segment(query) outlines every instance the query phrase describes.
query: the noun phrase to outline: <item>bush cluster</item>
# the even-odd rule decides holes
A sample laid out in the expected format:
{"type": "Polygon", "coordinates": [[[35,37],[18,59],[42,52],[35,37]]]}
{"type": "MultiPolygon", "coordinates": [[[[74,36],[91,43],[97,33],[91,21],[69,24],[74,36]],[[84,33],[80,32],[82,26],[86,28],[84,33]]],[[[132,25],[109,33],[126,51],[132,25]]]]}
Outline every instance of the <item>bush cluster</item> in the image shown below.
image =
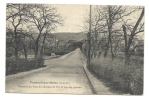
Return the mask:
{"type": "Polygon", "coordinates": [[[44,67],[44,63],[43,58],[40,58],[36,59],[16,59],[18,60],[12,59],[6,59],[6,75],[16,74],[17,73],[27,71],[38,68],[43,67],[44,67]]]}

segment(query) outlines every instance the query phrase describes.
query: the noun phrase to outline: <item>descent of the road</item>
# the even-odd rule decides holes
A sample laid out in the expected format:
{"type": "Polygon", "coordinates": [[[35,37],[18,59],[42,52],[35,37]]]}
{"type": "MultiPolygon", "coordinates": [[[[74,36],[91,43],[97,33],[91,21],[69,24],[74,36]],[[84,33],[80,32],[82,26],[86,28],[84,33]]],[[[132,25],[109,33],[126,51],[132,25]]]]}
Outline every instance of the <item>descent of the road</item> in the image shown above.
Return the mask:
{"type": "Polygon", "coordinates": [[[96,81],[100,81],[99,80],[94,80],[94,78],[87,70],[84,65],[84,62],[82,61],[82,57],[80,53],[80,49],[77,49],[59,58],[55,59],[46,59],[45,62],[46,67],[30,71],[26,72],[20,73],[13,75],[6,76],[6,92],[9,93],[11,92],[16,93],[50,93],[77,94],[112,94],[101,82],[97,85],[96,81]],[[91,80],[89,79],[92,78],[91,80]]]}

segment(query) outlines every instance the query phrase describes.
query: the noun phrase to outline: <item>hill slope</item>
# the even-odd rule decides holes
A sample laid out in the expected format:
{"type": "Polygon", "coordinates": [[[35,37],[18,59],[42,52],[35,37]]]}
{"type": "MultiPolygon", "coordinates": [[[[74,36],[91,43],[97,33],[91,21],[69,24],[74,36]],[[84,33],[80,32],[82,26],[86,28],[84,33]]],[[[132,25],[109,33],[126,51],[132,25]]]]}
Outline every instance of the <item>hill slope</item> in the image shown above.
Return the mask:
{"type": "Polygon", "coordinates": [[[58,40],[58,41],[61,40],[69,41],[70,40],[76,40],[80,41],[81,40],[86,39],[86,33],[53,33],[56,37],[58,40]]]}

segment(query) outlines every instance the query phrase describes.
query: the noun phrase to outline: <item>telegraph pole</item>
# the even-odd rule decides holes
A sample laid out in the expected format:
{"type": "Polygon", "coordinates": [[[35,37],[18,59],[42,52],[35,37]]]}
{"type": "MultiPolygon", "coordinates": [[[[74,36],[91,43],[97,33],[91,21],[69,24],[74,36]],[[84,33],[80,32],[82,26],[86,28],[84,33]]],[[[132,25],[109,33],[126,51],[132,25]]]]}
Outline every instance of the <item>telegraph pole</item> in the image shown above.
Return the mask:
{"type": "Polygon", "coordinates": [[[55,53],[57,51],[56,44],[56,35],[55,38],[55,53]]]}
{"type": "Polygon", "coordinates": [[[90,4],[90,8],[89,21],[89,26],[88,39],[88,57],[87,61],[88,59],[87,64],[87,66],[90,70],[90,52],[91,44],[90,46],[91,36],[91,6],[90,4]]]}

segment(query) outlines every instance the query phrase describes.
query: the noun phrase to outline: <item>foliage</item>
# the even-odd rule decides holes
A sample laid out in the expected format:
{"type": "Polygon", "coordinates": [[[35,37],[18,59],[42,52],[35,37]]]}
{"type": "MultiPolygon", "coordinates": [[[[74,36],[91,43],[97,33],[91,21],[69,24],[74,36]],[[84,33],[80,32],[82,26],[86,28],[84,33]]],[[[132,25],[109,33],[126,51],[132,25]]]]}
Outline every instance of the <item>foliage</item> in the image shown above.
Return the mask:
{"type": "Polygon", "coordinates": [[[16,74],[17,73],[27,71],[34,69],[35,69],[39,68],[44,67],[44,63],[43,58],[40,58],[36,59],[27,59],[29,60],[25,59],[20,59],[16,60],[14,59],[6,59],[6,75],[16,74]]]}
{"type": "Polygon", "coordinates": [[[138,61],[136,57],[135,61],[133,58],[133,62],[126,66],[124,57],[118,58],[114,58],[116,59],[112,61],[109,57],[104,58],[103,55],[102,57],[93,59],[91,61],[91,66],[92,70],[102,78],[108,80],[108,85],[109,83],[113,84],[113,88],[116,90],[121,91],[124,93],[128,93],[136,95],[140,95],[143,94],[143,67],[142,63],[137,63],[138,61]]]}

